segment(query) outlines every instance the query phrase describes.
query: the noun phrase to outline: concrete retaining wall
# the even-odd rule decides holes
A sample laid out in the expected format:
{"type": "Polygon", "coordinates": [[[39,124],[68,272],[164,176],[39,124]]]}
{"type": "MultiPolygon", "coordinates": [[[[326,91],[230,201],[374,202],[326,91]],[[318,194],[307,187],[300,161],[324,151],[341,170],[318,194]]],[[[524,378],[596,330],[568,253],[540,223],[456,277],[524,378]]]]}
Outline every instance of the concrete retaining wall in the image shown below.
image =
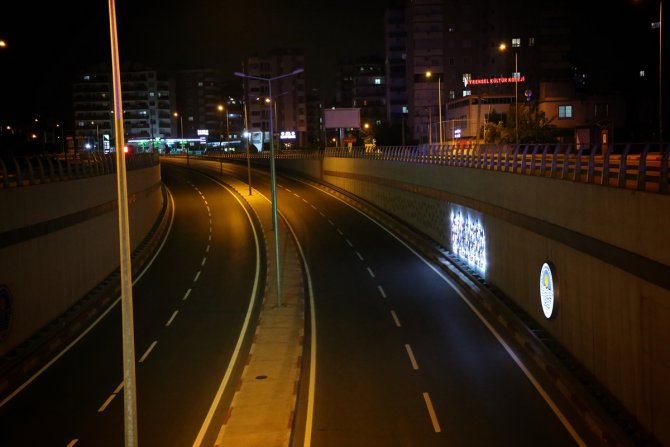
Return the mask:
{"type": "Polygon", "coordinates": [[[327,158],[320,160],[280,160],[278,166],[317,178],[350,192],[386,210],[452,250],[450,213],[459,211],[483,226],[486,244],[486,268],[481,274],[513,300],[558,341],[620,401],[639,422],[663,444],[670,445],[670,350],[670,238],[666,232],[670,227],[670,197],[662,195],[514,174],[453,167],[408,164],[360,159],[327,158]],[[547,261],[553,264],[558,295],[556,316],[546,319],[541,309],[539,287],[541,266],[547,261]]]}
{"type": "MultiPolygon", "coordinates": [[[[0,284],[8,287],[11,297],[11,317],[9,329],[4,332],[0,345],[0,355],[6,354],[64,312],[119,266],[118,218],[115,174],[84,179],[0,190],[0,233],[3,237],[0,247],[0,284]]],[[[160,165],[127,172],[130,214],[131,250],[142,241],[156,221],[164,203],[161,188],[160,165]]]]}

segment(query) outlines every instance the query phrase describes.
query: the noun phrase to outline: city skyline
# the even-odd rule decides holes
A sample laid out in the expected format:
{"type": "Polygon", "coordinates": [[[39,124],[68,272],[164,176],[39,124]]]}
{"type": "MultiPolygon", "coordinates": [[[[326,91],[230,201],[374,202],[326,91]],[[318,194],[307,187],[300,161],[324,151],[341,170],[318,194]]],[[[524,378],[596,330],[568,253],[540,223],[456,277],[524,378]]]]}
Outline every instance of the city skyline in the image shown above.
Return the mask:
{"type": "MultiPolygon", "coordinates": [[[[279,48],[293,48],[305,51],[307,83],[312,87],[329,89],[330,73],[340,59],[371,54],[383,55],[383,31],[384,11],[390,0],[373,0],[361,5],[351,0],[314,3],[297,1],[280,4],[268,1],[249,4],[224,5],[206,0],[185,3],[173,1],[117,2],[117,23],[122,64],[126,61],[144,64],[154,69],[212,68],[221,70],[225,79],[234,80],[233,72],[238,71],[245,57],[279,48]]],[[[0,92],[0,121],[26,121],[41,113],[52,118],[70,119],[59,106],[71,100],[69,90],[75,74],[90,64],[110,63],[110,50],[107,2],[88,2],[78,1],[69,3],[67,9],[47,3],[38,16],[25,4],[18,4],[17,14],[12,18],[5,14],[0,20],[0,37],[8,43],[0,55],[0,67],[11,67],[11,70],[0,70],[0,84],[11,87],[0,92]]]]}
{"type": "MultiPolygon", "coordinates": [[[[339,63],[363,57],[384,57],[384,15],[387,7],[400,2],[389,0],[375,0],[358,5],[351,1],[318,3],[295,1],[280,5],[268,1],[259,5],[219,5],[209,0],[197,0],[186,5],[173,1],[165,2],[117,3],[117,22],[122,63],[133,62],[158,70],[209,68],[220,70],[225,81],[238,82],[231,73],[239,69],[244,58],[278,49],[296,49],[305,53],[305,76],[307,88],[318,88],[329,100],[335,88],[335,72],[339,63]]],[[[109,62],[108,3],[74,2],[65,9],[47,4],[37,16],[24,4],[18,4],[17,15],[0,17],[0,37],[8,43],[0,52],[0,70],[0,123],[15,125],[30,123],[36,118],[50,125],[72,121],[70,89],[75,75],[89,65],[109,62]]],[[[579,6],[575,0],[565,0],[573,14],[574,44],[580,53],[574,60],[576,73],[588,73],[587,83],[592,88],[635,95],[640,72],[644,71],[649,83],[658,75],[658,31],[649,25],[658,20],[658,2],[649,0],[618,0],[614,2],[593,2],[579,6]]],[[[523,4],[510,0],[508,6],[523,12],[523,4]]]]}

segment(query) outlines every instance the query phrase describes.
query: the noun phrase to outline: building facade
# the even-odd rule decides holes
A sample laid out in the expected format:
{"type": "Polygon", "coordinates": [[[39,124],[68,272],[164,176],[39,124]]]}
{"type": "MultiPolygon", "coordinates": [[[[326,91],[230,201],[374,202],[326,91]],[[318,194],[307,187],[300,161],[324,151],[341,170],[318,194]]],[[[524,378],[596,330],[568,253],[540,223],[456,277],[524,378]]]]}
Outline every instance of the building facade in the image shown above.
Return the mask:
{"type": "Polygon", "coordinates": [[[243,61],[242,74],[263,79],[241,78],[243,85],[243,98],[246,111],[247,130],[250,134],[251,143],[259,150],[268,145],[272,136],[276,148],[304,148],[307,144],[307,103],[305,87],[304,73],[283,76],[304,68],[304,56],[301,52],[289,50],[279,50],[263,56],[250,56],[243,61]],[[269,124],[272,115],[272,126],[269,124]],[[270,96],[270,82],[272,82],[270,96]],[[274,135],[270,135],[271,128],[274,135]]]}
{"type": "MultiPolygon", "coordinates": [[[[124,141],[135,139],[148,141],[140,150],[151,150],[150,140],[158,140],[171,137],[174,133],[170,112],[173,106],[174,85],[157,71],[138,64],[126,64],[121,75],[121,85],[123,101],[124,127],[124,141]]],[[[101,65],[82,72],[73,83],[74,141],[75,151],[109,151],[115,148],[114,110],[111,68],[101,65]]],[[[155,142],[154,149],[160,145],[155,142]]]]}

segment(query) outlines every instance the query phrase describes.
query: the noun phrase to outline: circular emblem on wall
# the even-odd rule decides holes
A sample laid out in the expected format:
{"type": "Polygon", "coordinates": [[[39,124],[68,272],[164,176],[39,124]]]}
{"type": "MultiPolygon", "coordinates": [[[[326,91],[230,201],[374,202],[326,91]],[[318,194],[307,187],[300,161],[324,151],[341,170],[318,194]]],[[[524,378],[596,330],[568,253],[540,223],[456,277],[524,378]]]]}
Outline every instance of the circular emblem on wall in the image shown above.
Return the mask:
{"type": "Polygon", "coordinates": [[[12,303],[10,294],[8,289],[5,285],[0,285],[0,340],[3,340],[7,335],[9,331],[11,321],[12,307],[12,303]]]}
{"type": "Polygon", "coordinates": [[[557,294],[554,273],[552,267],[549,263],[544,263],[541,269],[540,280],[540,296],[542,309],[546,318],[551,318],[555,315],[557,294]]]}

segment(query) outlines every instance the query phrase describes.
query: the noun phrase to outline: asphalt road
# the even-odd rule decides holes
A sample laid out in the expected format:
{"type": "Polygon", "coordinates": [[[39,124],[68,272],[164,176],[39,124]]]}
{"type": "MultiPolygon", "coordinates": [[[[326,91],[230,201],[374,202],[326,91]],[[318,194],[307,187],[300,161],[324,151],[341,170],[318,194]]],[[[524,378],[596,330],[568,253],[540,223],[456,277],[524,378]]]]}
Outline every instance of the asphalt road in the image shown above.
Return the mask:
{"type": "MultiPolygon", "coordinates": [[[[293,228],[305,253],[313,284],[316,328],[316,365],[313,421],[299,422],[293,446],[339,447],[434,446],[567,446],[578,444],[547,402],[501,343],[465,302],[445,277],[384,229],[337,199],[301,182],[278,177],[278,207],[293,228]],[[312,424],[308,437],[303,431],[312,424]]],[[[296,418],[300,421],[306,418],[308,400],[305,373],[296,418]]],[[[267,190],[267,178],[256,177],[254,186],[267,190]]],[[[241,178],[246,175],[243,167],[227,167],[241,178]]]]}
{"type": "MultiPolygon", "coordinates": [[[[569,446],[577,443],[516,361],[444,276],[380,226],[337,199],[302,182],[280,177],[277,190],[279,208],[295,233],[308,263],[314,294],[315,339],[306,342],[316,348],[316,369],[305,371],[300,388],[293,446],[337,447],[438,446],[569,446]],[[309,374],[315,373],[315,393],[308,393],[309,374]],[[307,410],[313,404],[313,416],[307,410]]],[[[230,358],[249,304],[256,265],[253,236],[246,216],[230,194],[203,175],[164,165],[164,178],[175,198],[176,214],[173,229],[155,263],[134,287],[140,446],[191,446],[202,425],[230,358]],[[211,232],[207,206],[212,210],[211,232]]],[[[30,386],[0,410],[0,445],[73,445],[113,446],[123,445],[120,332],[119,309],[115,308],[89,335],[30,386]]],[[[266,172],[255,172],[252,184],[269,198],[269,180],[266,172]]],[[[223,164],[224,170],[246,181],[245,166],[223,164]]],[[[219,412],[211,423],[216,429],[222,416],[219,412]]],[[[212,162],[210,172],[215,173],[221,165],[212,162]]],[[[212,445],[210,435],[202,445],[212,445]]]]}
{"type": "MultiPolygon", "coordinates": [[[[255,281],[264,277],[257,255],[259,251],[252,231],[250,218],[232,194],[204,176],[173,166],[163,165],[163,179],[174,197],[175,215],[171,230],[158,256],[133,288],[134,303],[138,425],[139,444],[146,446],[191,446],[198,435],[231,360],[249,305],[255,281]]],[[[20,393],[0,409],[0,446],[122,446],[124,441],[120,304],[117,304],[85,337],[20,393]]],[[[205,439],[212,445],[223,414],[216,412],[210,420],[212,430],[205,439]]],[[[227,392],[221,401],[233,397],[227,392]]]]}

